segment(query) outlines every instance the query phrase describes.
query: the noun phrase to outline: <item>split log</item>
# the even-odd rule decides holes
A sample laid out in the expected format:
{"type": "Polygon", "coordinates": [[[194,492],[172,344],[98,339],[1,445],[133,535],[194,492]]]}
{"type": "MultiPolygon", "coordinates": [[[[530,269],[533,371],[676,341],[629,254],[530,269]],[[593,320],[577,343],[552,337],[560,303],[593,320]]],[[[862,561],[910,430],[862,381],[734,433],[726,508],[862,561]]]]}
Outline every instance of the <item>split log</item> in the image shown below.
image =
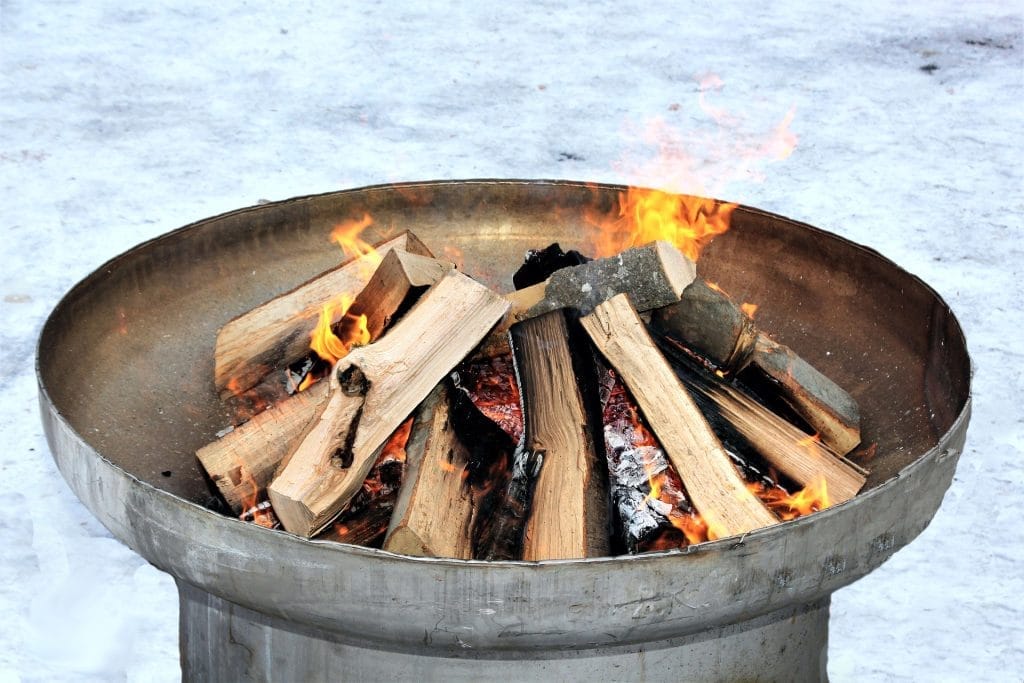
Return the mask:
{"type": "Polygon", "coordinates": [[[361,488],[343,514],[315,539],[371,547],[379,547],[384,537],[394,510],[399,489],[404,480],[413,419],[409,418],[388,439],[361,488]]]}
{"type": "Polygon", "coordinates": [[[822,441],[843,455],[852,451],[860,442],[860,419],[858,404],[849,394],[786,346],[775,342],[762,333],[757,338],[748,368],[755,368],[778,385],[782,398],[819,434],[822,441]]]}
{"type": "Polygon", "coordinates": [[[772,525],[779,522],[747,488],[703,416],[647,332],[642,321],[626,295],[618,295],[597,306],[591,314],[582,318],[581,322],[597,348],[623,379],[682,480],[690,499],[708,525],[709,538],[725,537],[772,525]]]}
{"type": "Polygon", "coordinates": [[[330,376],[331,396],[318,421],[294,451],[288,463],[267,490],[275,509],[286,530],[309,537],[327,525],[350,501],[372,465],[376,449],[447,374],[480,342],[508,309],[506,300],[457,271],[449,271],[439,282],[428,290],[408,313],[379,341],[355,349],[337,363],[330,376]],[[359,419],[364,412],[373,417],[365,421],[359,419]]]}
{"type": "Polygon", "coordinates": [[[226,323],[218,333],[215,350],[215,387],[222,397],[244,391],[255,385],[272,369],[284,367],[301,358],[308,352],[310,335],[317,323],[322,307],[341,293],[356,292],[362,289],[370,279],[381,255],[396,249],[428,257],[433,255],[412,233],[407,232],[376,245],[377,256],[370,255],[351,260],[332,270],[328,271],[226,323]]]}
{"type": "MultiPolygon", "coordinates": [[[[813,486],[825,481],[829,498],[833,504],[843,502],[856,496],[867,481],[862,469],[837,454],[826,445],[811,437],[733,386],[690,369],[684,357],[674,363],[677,374],[687,388],[693,391],[698,403],[707,402],[709,408],[728,423],[764,460],[767,464],[801,487],[813,486]]],[[[670,358],[679,352],[663,346],[663,349],[670,358]]]]}
{"type": "Polygon", "coordinates": [[[384,545],[385,550],[409,555],[469,559],[473,556],[470,533],[474,506],[473,494],[468,484],[469,453],[456,436],[450,421],[451,408],[449,399],[450,389],[440,383],[421,405],[416,416],[407,450],[407,471],[391,519],[384,545]]]}
{"type": "Polygon", "coordinates": [[[377,339],[396,315],[413,303],[412,298],[422,290],[438,282],[446,272],[453,268],[452,264],[439,261],[429,257],[411,253],[398,249],[393,249],[386,254],[368,283],[356,297],[347,312],[348,316],[366,316],[366,328],[370,339],[377,339]]]}
{"type": "MultiPolygon", "coordinates": [[[[326,382],[322,382],[279,402],[223,437],[197,451],[197,456],[229,504],[236,512],[259,491],[263,491],[300,439],[314,425],[316,416],[326,404],[327,393],[326,382]]],[[[367,328],[371,339],[376,339],[394,315],[407,305],[414,291],[439,280],[451,266],[429,258],[393,249],[388,252],[366,286],[358,295],[350,308],[367,315],[367,328]]]]}
{"type": "MultiPolygon", "coordinates": [[[[607,476],[602,444],[592,431],[600,423],[596,415],[596,385],[592,367],[584,367],[579,354],[575,358],[570,346],[570,334],[564,311],[557,310],[519,323],[510,329],[510,338],[523,408],[524,438],[516,454],[514,470],[539,469],[531,498],[527,489],[527,516],[522,560],[571,559],[608,555],[608,521],[607,476]],[[587,387],[594,393],[585,396],[587,387]]],[[[573,347],[589,349],[585,341],[573,347]]]]}
{"type": "Polygon", "coordinates": [[[328,387],[326,382],[321,382],[280,402],[197,451],[197,457],[228,504],[237,515],[253,504],[257,496],[271,481],[282,460],[314,423],[317,415],[327,403],[328,387]]]}
{"type": "Polygon", "coordinates": [[[682,293],[696,278],[696,265],[667,241],[655,241],[644,246],[628,249],[615,256],[586,262],[580,265],[557,270],[546,280],[506,295],[511,305],[509,313],[482,345],[476,356],[485,357],[508,352],[506,333],[511,324],[561,308],[573,308],[585,314],[589,312],[599,303],[621,293],[628,293],[639,312],[666,306],[678,301],[682,293]]]}
{"type": "Polygon", "coordinates": [[[773,341],[756,327],[753,321],[726,295],[701,280],[697,280],[685,289],[679,302],[652,311],[651,330],[657,336],[685,346],[705,361],[728,373],[737,373],[748,366],[755,367],[774,383],[784,401],[820,435],[823,441],[840,454],[849,453],[860,441],[859,412],[856,402],[848,393],[801,358],[789,348],[773,341]]]}
{"type": "Polygon", "coordinates": [[[493,509],[497,491],[507,485],[514,444],[501,428],[477,409],[464,388],[453,374],[453,379],[438,387],[420,406],[408,448],[408,467],[383,549],[404,554],[462,559],[480,559],[473,540],[487,533],[480,531],[494,521],[493,509]]]}

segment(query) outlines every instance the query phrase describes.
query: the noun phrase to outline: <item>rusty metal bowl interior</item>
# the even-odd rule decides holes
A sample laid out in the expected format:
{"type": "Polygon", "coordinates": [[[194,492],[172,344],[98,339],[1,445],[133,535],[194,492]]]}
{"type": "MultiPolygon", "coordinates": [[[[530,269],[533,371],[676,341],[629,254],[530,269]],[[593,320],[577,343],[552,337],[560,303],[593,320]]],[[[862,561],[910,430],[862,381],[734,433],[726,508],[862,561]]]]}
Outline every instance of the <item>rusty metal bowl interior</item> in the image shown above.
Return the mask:
{"type": "Polygon", "coordinates": [[[878,446],[865,492],[850,502],[793,522],[689,549],[631,557],[540,563],[484,563],[402,557],[371,549],[314,542],[247,524],[211,511],[211,491],[194,454],[230,421],[213,388],[213,349],[217,331],[229,319],[337,264],[341,253],[327,238],[334,224],[370,213],[369,242],[408,228],[439,253],[444,245],[460,249],[467,272],[504,289],[526,250],[553,242],[586,250],[593,227],[584,216],[590,208],[611,209],[621,187],[561,181],[480,180],[387,185],[288,200],[212,217],[150,241],[108,262],[72,289],[54,310],[42,332],[38,354],[40,401],[52,453],[76,494],[118,538],[181,582],[255,612],[328,631],[344,642],[382,641],[388,651],[435,651],[447,657],[501,657],[503,653],[632,646],[681,638],[711,626],[722,626],[820,600],[877,566],[926,527],[950,482],[966,429],[970,403],[970,364],[962,331],[947,305],[928,286],[875,252],[807,225],[745,206],[735,211],[731,231],[717,238],[700,259],[699,272],[739,300],[757,302],[759,324],[851,392],[861,407],[864,443],[878,446]]]}

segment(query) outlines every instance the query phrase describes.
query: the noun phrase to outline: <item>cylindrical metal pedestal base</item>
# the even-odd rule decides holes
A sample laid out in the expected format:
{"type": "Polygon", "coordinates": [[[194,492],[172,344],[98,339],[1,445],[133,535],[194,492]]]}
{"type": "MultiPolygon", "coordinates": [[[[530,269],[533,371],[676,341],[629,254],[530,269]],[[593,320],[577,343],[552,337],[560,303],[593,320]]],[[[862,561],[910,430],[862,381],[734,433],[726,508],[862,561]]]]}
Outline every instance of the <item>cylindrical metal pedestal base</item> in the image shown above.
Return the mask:
{"type": "Polygon", "coordinates": [[[372,644],[351,642],[335,634],[254,612],[179,581],[181,657],[184,681],[349,681],[398,680],[423,681],[535,680],[756,681],[827,681],[826,667],[829,597],[808,605],[777,611],[743,623],[710,629],[681,639],[619,647],[604,647],[566,651],[521,651],[440,653],[427,646],[414,650],[390,651],[374,648],[372,644]]]}

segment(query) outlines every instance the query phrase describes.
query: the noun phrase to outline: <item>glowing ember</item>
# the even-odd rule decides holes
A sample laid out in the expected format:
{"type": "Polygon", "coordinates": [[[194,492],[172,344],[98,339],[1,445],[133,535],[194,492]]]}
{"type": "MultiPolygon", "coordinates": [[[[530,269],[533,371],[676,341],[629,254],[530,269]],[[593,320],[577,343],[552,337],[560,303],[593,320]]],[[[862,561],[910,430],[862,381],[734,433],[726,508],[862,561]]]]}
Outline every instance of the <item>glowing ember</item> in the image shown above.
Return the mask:
{"type": "Polygon", "coordinates": [[[678,476],[669,463],[656,438],[643,421],[635,404],[620,380],[613,375],[609,383],[603,414],[605,444],[614,501],[623,527],[626,547],[631,553],[677,548],[708,540],[706,524],[692,508],[678,476]]]}
{"type": "Polygon", "coordinates": [[[745,302],[740,305],[740,308],[747,317],[753,318],[755,314],[759,307],[757,304],[749,303],[745,302]]]}
{"type": "Polygon", "coordinates": [[[486,361],[465,364],[459,370],[460,382],[477,409],[500,427],[517,443],[521,437],[523,432],[523,424],[518,386],[516,384],[510,355],[502,355],[486,361]]]}

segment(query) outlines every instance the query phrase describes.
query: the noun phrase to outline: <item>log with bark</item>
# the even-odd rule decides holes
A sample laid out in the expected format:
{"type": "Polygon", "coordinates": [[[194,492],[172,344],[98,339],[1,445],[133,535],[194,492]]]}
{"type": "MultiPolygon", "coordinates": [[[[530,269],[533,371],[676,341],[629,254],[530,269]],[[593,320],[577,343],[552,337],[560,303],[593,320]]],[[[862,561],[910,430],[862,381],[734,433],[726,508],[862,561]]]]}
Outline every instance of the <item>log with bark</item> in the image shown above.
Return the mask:
{"type": "Polygon", "coordinates": [[[428,290],[408,313],[379,341],[355,349],[337,363],[330,376],[331,396],[315,425],[294,450],[284,468],[267,490],[282,525],[289,531],[308,537],[320,530],[342,511],[358,489],[373,462],[377,448],[447,374],[480,342],[508,309],[508,303],[482,285],[455,271],[449,271],[439,282],[428,290]]]}
{"type": "Polygon", "coordinates": [[[724,372],[735,374],[748,367],[755,368],[775,385],[779,394],[821,437],[823,441],[840,454],[849,453],[860,441],[859,412],[856,402],[848,393],[801,358],[790,348],[775,342],[757,328],[752,319],[724,293],[701,280],[696,280],[685,289],[679,302],[654,310],[651,315],[651,331],[656,336],[683,346],[724,372]]]}
{"type": "Polygon", "coordinates": [[[746,487],[720,442],[647,332],[642,321],[626,295],[618,295],[598,306],[580,320],[594,344],[627,385],[651,428],[665,448],[695,507],[707,523],[710,539],[729,536],[776,524],[777,520],[746,487]]]}
{"type": "Polygon", "coordinates": [[[326,272],[228,322],[218,333],[215,350],[215,387],[223,398],[244,391],[259,383],[268,372],[285,367],[305,356],[309,349],[310,336],[317,323],[322,307],[340,294],[358,292],[365,286],[373,274],[381,256],[395,249],[428,257],[433,255],[412,233],[407,232],[374,246],[378,256],[368,255],[351,260],[332,270],[326,272]]]}
{"type": "Polygon", "coordinates": [[[861,468],[835,452],[828,445],[800,430],[730,383],[695,368],[687,355],[672,344],[666,342],[661,348],[672,362],[677,375],[689,390],[707,418],[735,434],[735,440],[743,443],[737,450],[745,450],[744,445],[754,450],[766,464],[800,487],[814,486],[824,481],[831,504],[841,503],[854,497],[866,483],[866,474],[861,468]]]}
{"type": "Polygon", "coordinates": [[[665,306],[678,301],[682,293],[696,278],[696,265],[666,241],[656,241],[644,246],[628,249],[615,256],[591,261],[557,270],[544,281],[518,290],[507,295],[511,305],[508,314],[481,346],[476,355],[484,357],[508,353],[507,329],[515,323],[560,308],[571,308],[587,314],[597,304],[619,293],[629,293],[639,310],[644,311],[665,306]]]}

